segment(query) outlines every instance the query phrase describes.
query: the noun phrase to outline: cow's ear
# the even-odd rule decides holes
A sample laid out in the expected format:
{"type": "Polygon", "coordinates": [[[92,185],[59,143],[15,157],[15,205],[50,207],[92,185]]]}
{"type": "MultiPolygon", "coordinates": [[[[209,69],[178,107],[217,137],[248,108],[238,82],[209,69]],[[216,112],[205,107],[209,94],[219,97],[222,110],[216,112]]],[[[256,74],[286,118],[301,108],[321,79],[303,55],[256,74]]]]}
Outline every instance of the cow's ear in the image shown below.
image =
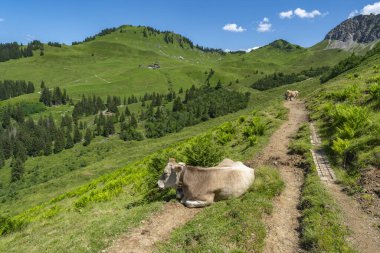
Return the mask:
{"type": "Polygon", "coordinates": [[[181,163],[176,164],[174,167],[174,168],[177,173],[182,171],[185,166],[185,163],[179,162],[181,163]]]}
{"type": "Polygon", "coordinates": [[[175,158],[169,158],[169,163],[175,163],[176,162],[175,158]]]}

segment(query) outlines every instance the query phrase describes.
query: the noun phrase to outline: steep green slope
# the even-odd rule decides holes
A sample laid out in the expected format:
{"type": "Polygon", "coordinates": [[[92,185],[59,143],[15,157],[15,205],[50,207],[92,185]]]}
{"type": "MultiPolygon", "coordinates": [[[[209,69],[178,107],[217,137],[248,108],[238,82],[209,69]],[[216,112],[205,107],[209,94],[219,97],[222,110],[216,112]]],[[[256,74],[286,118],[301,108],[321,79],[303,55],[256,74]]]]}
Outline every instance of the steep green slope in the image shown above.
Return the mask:
{"type": "Polygon", "coordinates": [[[332,79],[310,94],[308,100],[309,107],[313,113],[312,117],[317,120],[320,126],[321,132],[326,139],[325,144],[326,148],[329,152],[331,160],[336,168],[339,180],[346,185],[351,193],[360,192],[368,192],[359,194],[363,197],[362,203],[367,203],[369,208],[377,202],[375,180],[380,164],[379,156],[380,134],[380,115],[379,108],[380,102],[379,74],[380,54],[376,51],[376,53],[360,62],[359,65],[347,71],[332,79]],[[366,195],[371,200],[365,200],[366,195]],[[373,192],[373,197],[369,196],[373,192]]]}

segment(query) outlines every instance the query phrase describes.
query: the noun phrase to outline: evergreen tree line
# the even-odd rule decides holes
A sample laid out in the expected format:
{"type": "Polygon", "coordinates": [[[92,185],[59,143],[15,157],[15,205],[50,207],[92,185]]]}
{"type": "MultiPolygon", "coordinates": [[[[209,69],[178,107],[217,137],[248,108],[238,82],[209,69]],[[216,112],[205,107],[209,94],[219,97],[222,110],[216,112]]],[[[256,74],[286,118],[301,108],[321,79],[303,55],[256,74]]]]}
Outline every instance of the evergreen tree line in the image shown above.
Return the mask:
{"type": "Polygon", "coordinates": [[[118,29],[114,27],[112,28],[107,28],[102,30],[98,33],[92,36],[87,37],[82,41],[76,41],[72,42],[72,45],[77,45],[94,40],[96,39],[96,37],[100,36],[104,36],[111,33],[116,31],[118,29]]]}
{"type": "MultiPolygon", "coordinates": [[[[108,96],[106,104],[104,104],[103,100],[98,96],[88,96],[82,95],[81,100],[74,105],[73,113],[72,114],[73,118],[77,119],[82,116],[94,115],[98,113],[107,109],[107,112],[114,113],[119,113],[118,106],[120,106],[122,103],[121,97],[115,96],[108,96]]],[[[170,90],[167,94],[160,94],[155,92],[151,93],[146,93],[138,98],[133,94],[127,98],[124,96],[123,103],[124,105],[136,103],[141,101],[144,107],[146,101],[152,101],[153,106],[160,106],[167,102],[172,102],[176,96],[175,92],[170,90]]],[[[184,91],[181,88],[180,93],[184,91]]]]}
{"type": "MultiPolygon", "coordinates": [[[[83,135],[77,123],[73,121],[72,117],[68,115],[62,116],[60,125],[56,126],[55,122],[52,116],[46,117],[40,117],[36,123],[30,116],[26,120],[22,117],[16,116],[9,112],[3,113],[0,129],[0,167],[2,167],[6,159],[12,158],[11,167],[12,167],[11,180],[16,181],[22,179],[23,169],[23,165],[28,156],[34,156],[49,155],[53,153],[58,153],[65,149],[69,149],[73,147],[75,143],[82,142],[83,135]],[[10,115],[17,121],[12,123],[8,120],[10,115]]],[[[83,145],[87,145],[91,142],[92,134],[89,128],[86,128],[83,145]]]]}
{"type": "Polygon", "coordinates": [[[50,42],[50,40],[47,44],[50,46],[54,47],[58,47],[61,48],[62,46],[62,44],[58,42],[50,42]]]}
{"type": "Polygon", "coordinates": [[[77,119],[81,116],[87,116],[96,114],[103,111],[107,109],[107,112],[114,113],[119,113],[118,106],[121,105],[121,98],[116,96],[108,96],[107,98],[107,102],[105,105],[101,97],[97,96],[89,96],[87,97],[83,94],[81,100],[74,105],[73,113],[72,114],[73,118],[77,119]]]}
{"type": "Polygon", "coordinates": [[[28,46],[25,48],[21,45],[15,42],[12,43],[1,43],[0,46],[0,62],[8,61],[8,60],[12,59],[16,59],[24,57],[28,57],[33,56],[32,46],[28,46]]]}
{"type": "Polygon", "coordinates": [[[34,93],[35,89],[34,85],[31,81],[26,82],[25,80],[15,80],[17,81],[11,80],[3,80],[5,81],[0,81],[0,100],[4,100],[25,94],[34,93]]]}
{"type": "Polygon", "coordinates": [[[161,31],[154,28],[147,26],[149,27],[144,27],[143,31],[142,32],[144,37],[155,36],[159,35],[160,34],[164,34],[163,38],[165,43],[169,44],[173,44],[176,42],[178,43],[180,47],[185,48],[186,44],[190,49],[196,48],[204,52],[211,53],[215,53],[225,55],[226,53],[221,49],[217,49],[205,47],[198,45],[194,45],[194,43],[188,38],[170,31],[161,31]]]}
{"type": "Polygon", "coordinates": [[[244,94],[239,92],[228,90],[222,87],[214,88],[206,84],[204,87],[198,88],[193,87],[186,91],[185,100],[182,101],[180,97],[178,97],[174,100],[172,110],[165,110],[163,107],[159,106],[155,109],[151,104],[147,110],[141,113],[140,117],[142,120],[146,120],[145,127],[145,134],[147,138],[155,138],[164,136],[168,133],[177,132],[184,128],[184,127],[194,125],[206,120],[222,116],[229,113],[238,111],[247,107],[249,99],[249,93],[244,94]]]}
{"type": "Polygon", "coordinates": [[[43,45],[40,41],[36,40],[33,41],[27,44],[27,46],[23,46],[22,44],[18,44],[17,42],[7,43],[0,43],[0,62],[8,61],[8,60],[12,59],[16,59],[24,57],[29,57],[33,56],[33,50],[38,50],[36,49],[44,50],[43,45]]]}
{"type": "Polygon", "coordinates": [[[56,87],[52,90],[48,88],[48,87],[44,85],[44,82],[41,83],[41,88],[42,88],[39,101],[45,104],[46,106],[61,105],[67,104],[67,103],[71,101],[65,89],[63,89],[63,93],[60,88],[61,87],[56,87]]]}
{"type": "Polygon", "coordinates": [[[329,67],[321,67],[317,68],[310,68],[309,70],[305,70],[298,73],[285,74],[281,72],[277,73],[278,72],[272,73],[274,74],[266,75],[265,77],[258,80],[251,85],[252,88],[260,90],[265,90],[293,83],[302,81],[312,77],[318,76],[328,71],[329,67]]]}

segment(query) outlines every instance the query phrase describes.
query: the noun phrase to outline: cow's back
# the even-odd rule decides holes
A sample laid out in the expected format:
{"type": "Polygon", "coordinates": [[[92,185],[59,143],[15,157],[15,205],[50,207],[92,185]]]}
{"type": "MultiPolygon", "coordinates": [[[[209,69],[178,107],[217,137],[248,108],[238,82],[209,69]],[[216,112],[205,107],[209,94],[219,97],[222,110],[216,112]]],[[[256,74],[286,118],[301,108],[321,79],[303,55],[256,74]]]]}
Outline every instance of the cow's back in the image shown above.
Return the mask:
{"type": "Polygon", "coordinates": [[[238,197],[248,190],[254,179],[254,170],[246,166],[240,162],[235,162],[228,167],[227,166],[207,168],[187,167],[183,175],[183,185],[186,199],[203,199],[206,195],[215,194],[215,200],[227,199],[231,197],[238,197]]]}

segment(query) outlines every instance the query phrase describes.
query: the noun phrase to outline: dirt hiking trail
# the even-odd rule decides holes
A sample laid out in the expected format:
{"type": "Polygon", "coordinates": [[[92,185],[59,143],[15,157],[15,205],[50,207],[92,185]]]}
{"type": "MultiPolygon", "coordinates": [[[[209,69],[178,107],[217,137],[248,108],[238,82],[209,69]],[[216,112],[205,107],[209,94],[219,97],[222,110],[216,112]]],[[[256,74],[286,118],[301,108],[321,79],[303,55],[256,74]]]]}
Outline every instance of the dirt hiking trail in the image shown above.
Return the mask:
{"type": "MultiPolygon", "coordinates": [[[[300,197],[300,192],[303,181],[303,171],[296,167],[297,158],[288,154],[288,146],[292,137],[303,123],[307,121],[307,112],[304,103],[300,101],[285,101],[284,106],[289,109],[288,120],[281,125],[270,138],[268,145],[251,161],[246,164],[255,167],[266,164],[277,167],[285,184],[285,188],[280,195],[275,198],[274,202],[273,213],[264,219],[268,232],[265,242],[264,253],[287,253],[302,252],[299,246],[299,235],[298,230],[300,213],[297,207],[300,197]]],[[[152,214],[137,227],[122,235],[113,242],[112,246],[101,252],[114,253],[145,253],[152,252],[158,242],[168,239],[173,230],[184,225],[203,209],[187,208],[176,202],[167,202],[160,211],[152,214]]],[[[366,214],[362,212],[355,200],[344,194],[339,186],[335,184],[333,180],[323,180],[334,198],[343,211],[345,222],[353,235],[348,240],[361,252],[380,252],[380,241],[379,232],[374,228],[371,220],[366,214]]]]}
{"type": "Polygon", "coordinates": [[[202,209],[198,208],[185,208],[182,204],[174,202],[169,202],[164,205],[162,210],[157,213],[153,213],[152,216],[147,219],[142,221],[140,226],[137,227],[128,232],[117,239],[110,248],[102,251],[102,252],[113,253],[145,253],[152,252],[157,242],[169,238],[170,234],[174,229],[183,225],[194,217],[202,209]]]}
{"type": "Polygon", "coordinates": [[[369,253],[380,252],[380,229],[375,227],[378,221],[364,212],[357,201],[353,198],[348,196],[343,192],[341,187],[335,183],[335,175],[328,177],[332,173],[327,173],[330,168],[327,156],[322,151],[320,147],[321,143],[319,136],[313,124],[311,124],[313,151],[312,149],[313,155],[320,151],[320,156],[323,163],[319,162],[318,155],[313,157],[317,167],[321,167],[317,174],[320,176],[322,182],[324,182],[331,195],[342,211],[344,224],[348,227],[351,233],[348,239],[353,247],[362,253],[369,253]],[[325,172],[323,172],[324,168],[325,166],[325,172]]]}
{"type": "Polygon", "coordinates": [[[265,242],[264,252],[267,253],[286,253],[299,251],[299,235],[297,231],[299,226],[298,221],[300,214],[297,208],[300,196],[300,191],[303,181],[303,175],[302,171],[294,166],[294,157],[287,154],[288,150],[288,146],[291,138],[298,130],[302,123],[307,122],[307,116],[306,109],[303,103],[299,101],[285,101],[284,105],[289,111],[288,120],[282,124],[280,128],[272,135],[268,144],[260,154],[256,158],[254,164],[259,165],[267,164],[278,167],[281,177],[285,184],[285,188],[279,196],[275,198],[273,213],[264,219],[267,226],[268,232],[265,242]]]}
{"type": "MultiPolygon", "coordinates": [[[[292,135],[296,133],[301,124],[306,121],[306,110],[303,103],[298,101],[286,101],[285,105],[289,110],[289,118],[272,136],[267,146],[253,161],[248,163],[256,166],[266,164],[277,164],[286,187],[279,197],[277,197],[274,203],[274,211],[272,216],[267,218],[266,222],[269,231],[264,252],[272,253],[291,252],[296,252],[298,248],[298,232],[297,234],[299,211],[298,213],[297,206],[300,194],[300,188],[302,184],[302,174],[300,170],[292,166],[292,157],[287,154],[288,144],[292,135]]],[[[182,226],[203,209],[187,208],[178,203],[170,202],[165,204],[162,211],[153,214],[148,218],[140,223],[142,224],[123,235],[114,241],[112,246],[101,252],[114,253],[147,253],[153,251],[157,242],[167,239],[175,228],[182,226]]]]}
{"type": "Polygon", "coordinates": [[[334,199],[342,211],[344,223],[349,229],[351,233],[348,239],[353,247],[357,249],[360,253],[371,253],[380,252],[380,232],[379,228],[375,228],[376,221],[364,212],[362,210],[359,204],[355,199],[350,197],[343,192],[341,187],[333,182],[325,181],[327,188],[334,199]]]}

